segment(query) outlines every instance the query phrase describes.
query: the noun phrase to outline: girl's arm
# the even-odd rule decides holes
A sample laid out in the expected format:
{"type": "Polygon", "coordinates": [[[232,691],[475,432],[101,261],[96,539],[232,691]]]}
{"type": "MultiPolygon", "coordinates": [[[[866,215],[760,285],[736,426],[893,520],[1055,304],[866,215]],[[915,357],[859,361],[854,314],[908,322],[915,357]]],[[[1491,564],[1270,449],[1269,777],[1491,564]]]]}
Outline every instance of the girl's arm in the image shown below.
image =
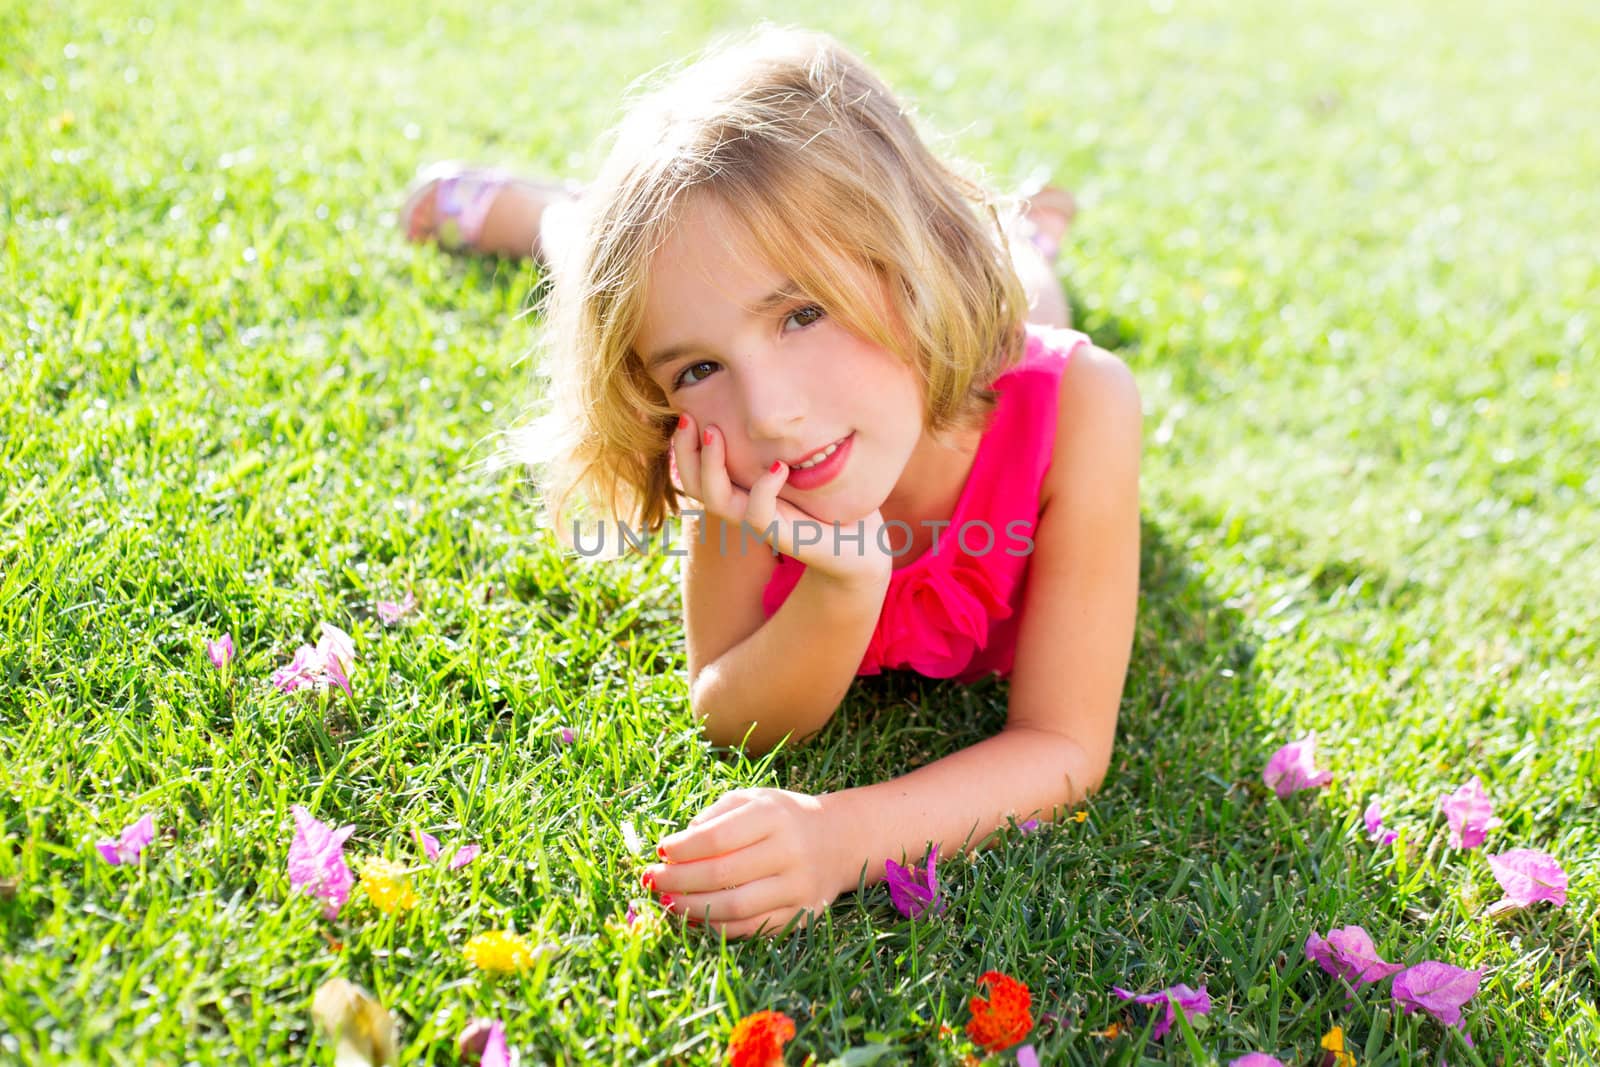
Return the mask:
{"type": "Polygon", "coordinates": [[[840,836],[843,889],[855,888],[864,863],[868,884],[883,879],[884,860],[920,856],[931,840],[944,856],[983,841],[1010,817],[1052,819],[1099,787],[1107,770],[1132,641],[1138,593],[1139,525],[1140,400],[1130,373],[1116,357],[1097,349],[1078,349],[1063,373],[1056,438],[1026,583],[1006,724],[1000,734],[893,780],[819,797],[830,825],[840,836]]]}
{"type": "Polygon", "coordinates": [[[822,729],[837,709],[855,674],[879,616],[890,571],[853,581],[832,576],[809,566],[778,611],[768,620],[761,609],[762,591],[773,570],[769,545],[749,533],[742,542],[738,528],[711,514],[690,526],[683,589],[691,707],[708,739],[720,746],[740,745],[754,757],[766,753],[791,732],[798,741],[822,729]]]}
{"type": "MultiPolygon", "coordinates": [[[[1027,578],[1006,725],[998,735],[890,781],[815,797],[775,788],[727,792],[657,848],[662,862],[647,866],[643,877],[673,912],[713,926],[732,938],[778,933],[790,920],[822,911],[841,893],[884,879],[884,860],[920,856],[931,840],[945,856],[985,839],[1011,816],[1052,818],[1099,786],[1106,772],[1132,639],[1138,585],[1140,402],[1130,375],[1119,361],[1097,349],[1078,349],[1063,373],[1057,433],[1027,578]]],[[[798,672],[786,680],[828,689],[826,718],[856,662],[834,644],[827,676],[798,672]]],[[[729,657],[752,688],[747,699],[757,702],[767,667],[734,651],[729,657]]],[[[820,637],[807,622],[798,622],[784,640],[802,645],[820,637]]],[[[764,627],[776,633],[782,611],[764,627]]]]}

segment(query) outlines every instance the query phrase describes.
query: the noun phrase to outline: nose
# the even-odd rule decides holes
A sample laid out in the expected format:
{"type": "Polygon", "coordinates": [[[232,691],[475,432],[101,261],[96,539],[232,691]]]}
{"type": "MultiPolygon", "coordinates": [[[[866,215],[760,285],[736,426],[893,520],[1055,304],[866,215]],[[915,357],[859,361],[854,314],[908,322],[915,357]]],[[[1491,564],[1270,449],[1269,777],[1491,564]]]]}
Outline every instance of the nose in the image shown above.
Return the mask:
{"type": "Polygon", "coordinates": [[[802,391],[791,376],[769,362],[764,364],[757,373],[747,376],[745,390],[746,430],[752,440],[777,440],[794,437],[804,418],[805,403],[802,391]]]}

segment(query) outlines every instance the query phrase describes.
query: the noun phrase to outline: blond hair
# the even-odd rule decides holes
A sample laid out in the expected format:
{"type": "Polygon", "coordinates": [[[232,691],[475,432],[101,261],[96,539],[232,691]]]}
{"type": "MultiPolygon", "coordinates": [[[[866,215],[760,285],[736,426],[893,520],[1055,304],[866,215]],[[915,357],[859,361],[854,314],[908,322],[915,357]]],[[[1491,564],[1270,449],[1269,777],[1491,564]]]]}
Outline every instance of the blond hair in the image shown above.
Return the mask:
{"type": "Polygon", "coordinates": [[[544,306],[547,413],[511,436],[511,455],[535,467],[549,520],[564,545],[566,517],[587,509],[653,534],[679,509],[680,496],[669,480],[669,438],[677,417],[636,351],[649,260],[670,234],[687,196],[709,194],[751,235],[755,249],[846,329],[904,358],[919,374],[925,393],[924,424],[930,433],[982,427],[994,403],[991,382],[1021,356],[1026,301],[992,197],[931,153],[890,91],[860,60],[823,34],[766,27],[714,49],[634,103],[617,128],[608,158],[580,202],[584,221],[573,252],[558,265],[544,306]],[[888,303],[863,298],[863,280],[877,277],[888,303]]]}

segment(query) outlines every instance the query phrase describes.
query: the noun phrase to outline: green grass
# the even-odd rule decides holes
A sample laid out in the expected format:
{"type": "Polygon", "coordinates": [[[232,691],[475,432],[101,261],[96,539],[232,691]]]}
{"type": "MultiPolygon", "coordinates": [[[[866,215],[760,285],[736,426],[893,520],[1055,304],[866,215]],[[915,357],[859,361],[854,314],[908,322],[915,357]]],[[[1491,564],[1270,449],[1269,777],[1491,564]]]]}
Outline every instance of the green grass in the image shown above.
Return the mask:
{"type": "Polygon", "coordinates": [[[414,166],[445,155],[583,175],[629,81],[762,13],[755,4],[499,5],[430,17],[363,0],[293,16],[284,5],[78,2],[0,6],[0,829],[0,1063],[332,1063],[307,1011],[317,984],[342,974],[373,990],[402,1020],[405,1062],[452,1063],[454,1037],[472,1014],[502,1015],[526,1063],[714,1063],[734,1019],[759,1007],[786,1010],[800,1026],[789,1062],[883,1041],[889,1062],[950,1065],[976,975],[993,967],[1023,978],[1056,1021],[1033,1035],[1045,1064],[1187,1062],[1259,1049],[1308,1063],[1329,1026],[1343,1025],[1361,1064],[1584,1063],[1599,1057],[1600,710],[1600,520],[1596,140],[1592,5],[1246,3],[1035,5],[990,18],[824,0],[805,15],[865,53],[926,119],[1003,186],[1045,167],[1078,190],[1085,209],[1061,263],[1082,325],[1133,365],[1147,402],[1145,595],[1111,776],[1087,817],[943,867],[952,908],[941,922],[900,921],[881,888],[842,899],[819,926],[782,941],[724,944],[692,931],[629,937],[616,925],[637,885],[621,821],[653,840],[731,787],[825,790],[899,774],[998,729],[1005,689],[868,679],[814,747],[755,764],[701,742],[686,707],[671,561],[596,567],[566,561],[534,530],[526,488],[480,465],[530,395],[530,268],[464,263],[398,241],[391,216],[414,166]],[[292,803],[358,827],[350,851],[408,858],[411,826],[484,843],[485,858],[456,875],[421,878],[422,907],[396,922],[355,901],[334,924],[288,892],[285,863],[292,803]],[[1484,987],[1466,1011],[1476,1051],[1368,989],[1354,999],[1302,957],[1306,932],[1362,923],[1388,958],[1485,968],[1484,987]],[[1540,847],[1559,856],[1572,877],[1571,902],[1491,922],[1480,911],[1498,893],[1482,856],[1447,849],[1438,797],[1477,773],[1507,819],[1487,848],[1540,847]],[[355,702],[320,704],[270,693],[263,680],[326,618],[358,637],[355,702]],[[1214,1011],[1158,1045],[1108,989],[1177,983],[1208,984],[1214,1011]],[[470,934],[509,923],[560,946],[531,973],[495,983],[468,972],[460,951],[470,934]],[[1337,782],[1282,804],[1258,785],[1267,753],[1313,728],[1337,782]],[[106,867],[91,843],[150,810],[164,831],[141,867],[106,867]],[[1369,846],[1358,813],[1377,794],[1404,835],[1399,851],[1369,846]],[[406,626],[381,627],[371,605],[412,586],[424,610],[406,626]],[[229,629],[242,649],[230,682],[209,668],[201,642],[229,629]]]}

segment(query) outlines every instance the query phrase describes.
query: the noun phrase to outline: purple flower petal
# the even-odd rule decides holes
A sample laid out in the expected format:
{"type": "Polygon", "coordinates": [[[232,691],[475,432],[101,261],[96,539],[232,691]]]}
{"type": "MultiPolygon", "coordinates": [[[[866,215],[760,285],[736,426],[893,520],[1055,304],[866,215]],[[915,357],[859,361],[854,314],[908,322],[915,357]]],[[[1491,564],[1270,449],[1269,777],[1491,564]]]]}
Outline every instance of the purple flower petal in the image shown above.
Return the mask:
{"type": "Polygon", "coordinates": [[[1436,961],[1425,961],[1397,973],[1392,984],[1392,997],[1408,1015],[1414,1010],[1422,1010],[1446,1025],[1464,1028],[1460,1012],[1464,1004],[1478,991],[1482,970],[1466,970],[1436,961]]]}
{"type": "Polygon", "coordinates": [[[330,623],[324,622],[321,627],[322,633],[315,651],[325,656],[338,659],[342,668],[347,672],[356,662],[354,642],[348,633],[330,623]]]}
{"type": "Polygon", "coordinates": [[[1330,771],[1316,769],[1315,764],[1316,734],[1312,733],[1302,740],[1283,745],[1270,757],[1262,775],[1264,783],[1281,798],[1286,798],[1298,791],[1324,787],[1334,779],[1330,771]]]}
{"type": "Polygon", "coordinates": [[[427,858],[431,861],[437,861],[441,853],[439,840],[426,832],[413,829],[414,838],[423,850],[427,858]]]}
{"type": "Polygon", "coordinates": [[[1450,828],[1449,841],[1452,848],[1472,849],[1482,845],[1488,831],[1502,825],[1502,820],[1493,815],[1493,807],[1478,777],[1474,776],[1471,781],[1457,789],[1442,801],[1441,806],[1450,828]]]}
{"type": "Polygon", "coordinates": [[[1378,799],[1373,799],[1363,813],[1364,822],[1369,838],[1381,844],[1386,845],[1394,842],[1398,836],[1397,832],[1383,829],[1383,821],[1381,808],[1378,799]]]}
{"type": "Polygon", "coordinates": [[[491,1025],[479,1067],[512,1067],[512,1059],[509,1051],[505,1029],[501,1021],[495,1020],[491,1025]]]}
{"type": "Polygon", "coordinates": [[[1348,982],[1355,987],[1380,981],[1402,969],[1402,965],[1387,963],[1380,958],[1370,937],[1361,926],[1353,925],[1331,930],[1325,940],[1313,931],[1308,937],[1305,946],[1306,959],[1315,961],[1327,972],[1348,982]]]}
{"type": "Polygon", "coordinates": [[[1273,1056],[1257,1052],[1252,1052],[1231,1061],[1227,1067],[1287,1067],[1280,1060],[1273,1056]]]}
{"type": "Polygon", "coordinates": [[[342,845],[355,829],[351,824],[334,830],[314,817],[302,806],[295,805],[292,809],[296,822],[296,833],[289,849],[288,870],[291,887],[323,900],[325,918],[334,919],[348,898],[353,884],[353,876],[343,856],[342,845]]]}
{"type": "Polygon", "coordinates": [[[459,848],[454,854],[447,865],[448,869],[453,870],[460,869],[473,861],[481,852],[481,846],[474,844],[469,844],[459,848]]]}
{"type": "Polygon", "coordinates": [[[1018,1067],[1040,1067],[1040,1062],[1035,1049],[1031,1044],[1025,1044],[1016,1049],[1016,1060],[1018,1067]]]}
{"type": "Polygon", "coordinates": [[[398,602],[388,601],[378,601],[376,605],[376,611],[381,621],[388,625],[392,625],[413,611],[417,603],[413,592],[408,590],[402,600],[398,602]]]}
{"type": "Polygon", "coordinates": [[[1184,984],[1178,984],[1154,993],[1139,995],[1119,987],[1112,987],[1112,992],[1120,998],[1144,1005],[1165,1005],[1165,1012],[1152,1034],[1153,1038],[1159,1040],[1167,1034],[1176,1019],[1176,1009],[1182,1009],[1186,1019],[1192,1021],[1195,1016],[1207,1014],[1210,1008],[1210,999],[1204,984],[1196,990],[1184,984]]]}
{"type": "Polygon", "coordinates": [[[576,740],[576,734],[571,728],[563,727],[560,732],[561,741],[565,744],[572,745],[576,740]]]}
{"type": "Polygon", "coordinates": [[[214,667],[220,670],[226,668],[235,656],[235,648],[230,632],[222,635],[219,639],[207,641],[206,646],[207,655],[214,667]]]}
{"type": "Polygon", "coordinates": [[[103,839],[96,842],[96,847],[106,862],[112,865],[120,865],[137,861],[144,848],[153,841],[155,833],[153,815],[147,814],[123,830],[117,839],[103,839]]]}
{"type": "Polygon", "coordinates": [[[353,698],[353,692],[342,662],[337,655],[327,655],[325,659],[323,671],[327,679],[344,691],[347,697],[353,698]]]}
{"type": "Polygon", "coordinates": [[[936,914],[943,914],[946,906],[939,889],[936,872],[938,845],[935,845],[928,855],[925,875],[921,877],[891,860],[886,860],[886,880],[889,887],[892,903],[901,914],[912,919],[917,919],[930,909],[936,914]]]}
{"type": "Polygon", "coordinates": [[[1489,907],[1492,914],[1527,907],[1539,901],[1547,901],[1556,906],[1566,905],[1568,876],[1554,857],[1545,852],[1529,849],[1517,849],[1486,857],[1497,881],[1506,895],[1489,907]]]}
{"type": "Polygon", "coordinates": [[[1041,825],[1040,820],[1036,818],[1030,818],[1021,823],[1018,828],[1024,834],[1030,833],[1038,829],[1041,825]]]}

